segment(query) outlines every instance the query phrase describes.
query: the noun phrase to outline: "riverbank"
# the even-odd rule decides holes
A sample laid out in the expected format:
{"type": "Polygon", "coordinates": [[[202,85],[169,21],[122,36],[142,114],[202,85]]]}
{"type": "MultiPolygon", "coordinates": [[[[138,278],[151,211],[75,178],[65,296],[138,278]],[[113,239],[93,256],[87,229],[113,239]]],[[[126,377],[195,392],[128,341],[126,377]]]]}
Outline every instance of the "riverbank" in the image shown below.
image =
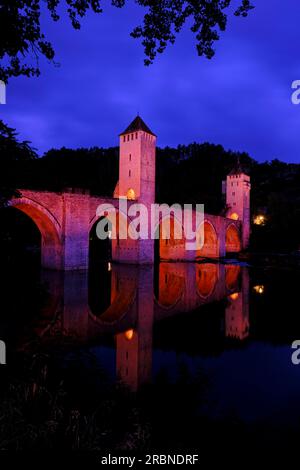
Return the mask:
{"type": "Polygon", "coordinates": [[[295,252],[280,253],[272,252],[247,252],[241,253],[237,256],[237,260],[240,262],[246,263],[250,266],[257,267],[261,267],[270,268],[268,267],[277,268],[281,268],[300,269],[300,252],[295,252]]]}

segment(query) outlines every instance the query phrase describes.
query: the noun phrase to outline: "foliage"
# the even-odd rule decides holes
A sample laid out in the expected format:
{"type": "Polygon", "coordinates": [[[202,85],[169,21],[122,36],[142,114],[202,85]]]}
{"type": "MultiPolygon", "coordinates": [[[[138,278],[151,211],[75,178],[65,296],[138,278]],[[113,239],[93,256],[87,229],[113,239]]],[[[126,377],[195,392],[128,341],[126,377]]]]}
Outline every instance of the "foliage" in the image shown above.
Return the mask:
{"type": "Polygon", "coordinates": [[[266,215],[267,223],[263,226],[253,226],[252,233],[252,245],[266,251],[275,250],[285,251],[288,250],[298,250],[300,246],[300,193],[299,189],[300,175],[300,164],[287,164],[276,159],[270,162],[266,162],[259,165],[253,175],[252,192],[252,198],[254,202],[253,209],[253,213],[257,214],[263,211],[266,215]]]}
{"type": "Polygon", "coordinates": [[[69,149],[64,147],[58,150],[53,149],[46,153],[44,157],[30,162],[22,166],[22,171],[17,172],[15,175],[18,186],[23,188],[46,189],[59,192],[67,188],[79,188],[87,190],[94,194],[99,194],[105,196],[111,196],[118,179],[118,148],[112,148],[107,149],[99,148],[91,148],[69,149]]]}
{"type": "MultiPolygon", "coordinates": [[[[0,207],[4,205],[9,198],[17,194],[15,184],[14,186],[16,166],[26,162],[34,160],[37,156],[36,152],[30,145],[29,141],[19,141],[15,130],[9,127],[0,119],[0,153],[1,157],[0,184],[0,207]]],[[[18,171],[20,171],[20,166],[18,166],[18,171]]]]}
{"type": "MultiPolygon", "coordinates": [[[[215,41],[219,40],[219,31],[225,31],[227,22],[227,16],[224,12],[231,4],[232,0],[219,0],[215,1],[205,0],[200,1],[188,0],[167,0],[163,1],[157,0],[141,0],[137,3],[149,8],[149,12],[145,15],[143,25],[135,28],[131,35],[135,38],[142,38],[146,56],[145,65],[150,65],[155,58],[157,53],[163,53],[169,43],[174,44],[177,35],[181,30],[184,25],[190,18],[192,22],[191,31],[195,34],[197,51],[199,56],[204,56],[210,59],[214,56],[215,52],[213,46],[215,41]]],[[[235,16],[247,16],[249,10],[253,8],[249,0],[243,0],[238,8],[235,12],[235,16]]]]}
{"type": "MultiPolygon", "coordinates": [[[[96,13],[102,13],[102,4],[100,0],[45,0],[45,2],[38,0],[2,0],[0,7],[0,79],[7,82],[9,78],[24,75],[30,77],[40,75],[39,60],[40,56],[52,61],[56,55],[52,45],[46,37],[41,24],[41,18],[43,11],[42,3],[45,3],[53,21],[57,21],[61,18],[58,12],[60,6],[65,6],[73,28],[80,29],[81,20],[90,9],[96,13]]],[[[135,38],[141,38],[146,58],[144,64],[148,65],[152,63],[157,53],[162,53],[169,43],[174,43],[176,36],[188,19],[192,20],[191,30],[196,36],[198,54],[211,58],[214,54],[213,44],[219,39],[219,31],[226,30],[227,16],[225,12],[231,6],[232,0],[203,0],[199,2],[192,0],[134,0],[147,11],[144,16],[144,21],[142,25],[136,27],[131,34],[135,38]]],[[[249,0],[240,0],[240,6],[234,13],[238,16],[246,16],[252,6],[249,0]]],[[[126,0],[112,0],[111,4],[119,8],[124,7],[126,0]]]]}
{"type": "Polygon", "coordinates": [[[200,144],[194,143],[186,146],[180,145],[175,149],[167,148],[158,150],[157,169],[157,198],[159,202],[177,203],[203,203],[207,212],[217,214],[221,212],[224,207],[224,199],[222,196],[222,182],[235,164],[238,158],[250,169],[256,164],[247,154],[229,151],[227,151],[220,145],[215,145],[207,143],[200,144]]]}
{"type": "MultiPolygon", "coordinates": [[[[19,354],[14,361],[7,378],[3,382],[0,407],[0,450],[38,450],[53,449],[62,451],[79,450],[105,450],[109,445],[113,448],[118,449],[126,434],[130,435],[139,424],[136,420],[133,403],[121,389],[107,383],[107,379],[102,371],[98,369],[98,377],[89,378],[81,368],[74,363],[66,370],[60,370],[56,360],[50,359],[54,352],[50,353],[37,352],[19,354]],[[74,377],[76,371],[86,381],[76,382],[74,377]],[[96,386],[100,380],[102,385],[96,386]]],[[[92,361],[91,357],[85,357],[86,361],[92,361]]]]}

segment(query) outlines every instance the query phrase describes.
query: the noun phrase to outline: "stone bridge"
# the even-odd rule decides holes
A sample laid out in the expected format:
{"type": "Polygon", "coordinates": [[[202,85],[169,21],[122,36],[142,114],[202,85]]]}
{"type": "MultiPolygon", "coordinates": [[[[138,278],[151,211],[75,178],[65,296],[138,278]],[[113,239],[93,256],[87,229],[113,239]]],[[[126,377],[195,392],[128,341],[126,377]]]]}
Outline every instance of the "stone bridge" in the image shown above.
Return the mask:
{"type": "MultiPolygon", "coordinates": [[[[92,228],[99,218],[97,214],[97,208],[101,205],[108,204],[118,211],[119,203],[119,198],[104,198],[91,196],[87,193],[78,192],[67,192],[57,193],[42,191],[21,190],[21,197],[11,200],[10,205],[20,210],[29,216],[37,226],[41,234],[42,246],[41,245],[42,267],[61,270],[87,269],[89,257],[89,239],[92,228]]],[[[172,238],[160,240],[160,258],[164,260],[195,260],[200,257],[215,258],[224,257],[227,252],[239,252],[241,248],[241,221],[212,215],[204,214],[204,245],[199,251],[190,251],[186,250],[184,241],[172,238]]],[[[129,238],[112,240],[112,261],[135,263],[150,263],[154,261],[153,240],[133,240],[129,238]],[[150,243],[150,253],[146,251],[150,243]]],[[[130,216],[120,214],[129,226],[131,220],[130,216]]],[[[128,208],[136,201],[128,201],[128,208]]]]}
{"type": "MultiPolygon", "coordinates": [[[[128,230],[133,219],[128,214],[132,205],[138,203],[149,209],[155,202],[155,181],[156,137],[138,116],[120,136],[119,180],[112,198],[95,197],[86,192],[78,190],[67,190],[60,193],[20,189],[21,197],[10,200],[10,205],[20,210],[29,216],[37,226],[41,234],[41,255],[43,267],[58,270],[76,270],[87,269],[89,264],[89,240],[91,231],[101,215],[97,210],[99,206],[105,204],[111,207],[104,214],[111,224],[117,236],[112,238],[112,261],[141,264],[154,262],[154,240],[128,237],[124,239],[119,235],[121,226],[128,230]],[[128,203],[128,209],[125,213],[120,210],[120,201],[128,203]],[[114,220],[112,213],[115,209],[119,216],[114,220]]],[[[178,240],[174,235],[175,226],[179,223],[174,214],[169,217],[172,230],[169,238],[163,238],[164,221],[159,219],[159,254],[161,260],[174,260],[189,261],[201,258],[216,258],[223,257],[229,252],[238,252],[248,247],[250,228],[250,180],[241,168],[236,168],[229,174],[225,183],[227,211],[226,217],[205,214],[199,233],[203,230],[202,239],[198,249],[187,251],[184,237],[178,240]]]]}

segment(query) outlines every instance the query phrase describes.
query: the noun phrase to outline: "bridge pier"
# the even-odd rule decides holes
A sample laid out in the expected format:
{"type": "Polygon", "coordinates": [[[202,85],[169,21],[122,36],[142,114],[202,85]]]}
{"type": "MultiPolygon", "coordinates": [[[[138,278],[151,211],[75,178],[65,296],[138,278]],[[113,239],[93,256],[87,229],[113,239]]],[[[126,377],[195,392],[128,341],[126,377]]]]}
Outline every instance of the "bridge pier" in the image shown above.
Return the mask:
{"type": "Polygon", "coordinates": [[[219,255],[218,253],[220,259],[226,256],[226,229],[224,223],[220,223],[222,222],[220,221],[218,229],[218,237],[219,241],[218,243],[219,255]]]}
{"type": "Polygon", "coordinates": [[[63,249],[62,270],[87,270],[89,262],[89,223],[90,215],[89,198],[86,194],[72,193],[67,192],[63,194],[63,224],[62,229],[63,233],[62,240],[63,249]]]}

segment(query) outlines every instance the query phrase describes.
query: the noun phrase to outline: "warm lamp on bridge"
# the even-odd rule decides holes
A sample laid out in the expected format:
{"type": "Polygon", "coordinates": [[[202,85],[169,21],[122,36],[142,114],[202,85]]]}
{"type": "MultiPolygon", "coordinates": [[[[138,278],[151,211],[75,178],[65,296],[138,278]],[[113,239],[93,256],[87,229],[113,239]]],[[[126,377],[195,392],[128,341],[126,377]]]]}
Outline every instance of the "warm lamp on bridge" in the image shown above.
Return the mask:
{"type": "Polygon", "coordinates": [[[265,291],[265,287],[262,285],[256,285],[258,286],[254,286],[253,289],[256,293],[262,295],[265,291]]]}
{"type": "Polygon", "coordinates": [[[266,217],[264,215],[260,214],[260,215],[255,216],[253,220],[253,223],[256,225],[265,225],[266,221],[266,217]]]}
{"type": "Polygon", "coordinates": [[[229,296],[231,300],[235,301],[236,300],[239,298],[239,293],[237,292],[235,293],[233,293],[229,296]]]}
{"type": "Polygon", "coordinates": [[[135,192],[134,189],[130,188],[129,190],[128,188],[127,195],[127,199],[130,200],[135,200],[136,198],[135,192]]]}
{"type": "Polygon", "coordinates": [[[125,333],[125,335],[126,339],[130,341],[130,339],[131,341],[134,335],[134,330],[132,329],[128,330],[125,333]]]}
{"type": "Polygon", "coordinates": [[[233,220],[239,220],[239,218],[238,214],[234,212],[234,213],[231,214],[229,218],[233,220]]]}

